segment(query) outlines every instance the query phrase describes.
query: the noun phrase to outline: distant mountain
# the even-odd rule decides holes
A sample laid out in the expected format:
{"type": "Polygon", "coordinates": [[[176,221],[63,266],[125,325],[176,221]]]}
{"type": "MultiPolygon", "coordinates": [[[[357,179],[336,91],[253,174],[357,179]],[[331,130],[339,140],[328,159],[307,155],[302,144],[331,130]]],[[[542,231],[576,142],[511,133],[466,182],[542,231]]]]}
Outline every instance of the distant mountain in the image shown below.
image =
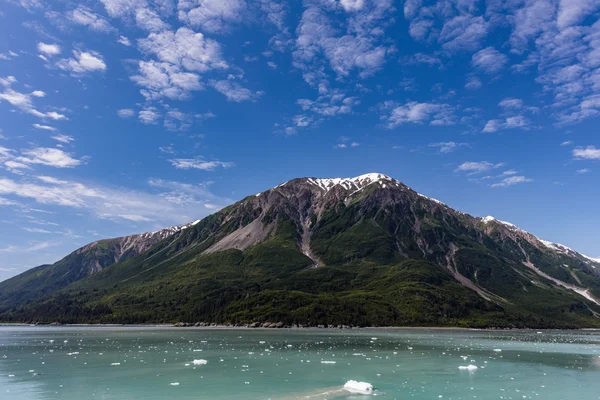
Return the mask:
{"type": "Polygon", "coordinates": [[[564,246],[543,241],[513,225],[490,217],[473,217],[420,194],[384,174],[369,174],[347,179],[297,178],[242,200],[202,220],[189,225],[155,233],[97,242],[78,250],[56,264],[36,268],[0,284],[0,320],[38,322],[96,322],[115,323],[182,322],[252,323],[279,322],[283,325],[421,325],[494,327],[600,327],[600,263],[564,246]]]}
{"type": "Polygon", "coordinates": [[[31,301],[62,288],[72,283],[87,277],[109,266],[145,252],[162,240],[199,222],[199,221],[185,225],[172,227],[153,232],[97,241],[80,248],[54,264],[40,266],[29,270],[17,276],[0,283],[0,310],[4,309],[9,305],[19,304],[31,301]]]}

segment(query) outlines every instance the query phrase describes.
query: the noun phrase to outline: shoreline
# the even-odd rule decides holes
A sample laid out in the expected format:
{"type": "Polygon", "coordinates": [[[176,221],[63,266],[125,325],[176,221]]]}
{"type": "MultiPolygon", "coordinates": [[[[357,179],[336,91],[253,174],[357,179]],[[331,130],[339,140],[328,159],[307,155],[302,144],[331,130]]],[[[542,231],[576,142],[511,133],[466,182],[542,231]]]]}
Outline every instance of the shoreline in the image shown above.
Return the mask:
{"type": "Polygon", "coordinates": [[[497,327],[479,328],[436,326],[380,326],[358,327],[347,326],[342,328],[338,327],[311,327],[307,326],[297,327],[258,327],[227,325],[218,325],[196,326],[192,325],[188,326],[177,326],[177,324],[74,324],[38,324],[16,323],[0,323],[0,328],[5,327],[35,327],[44,328],[48,327],[57,328],[82,327],[96,328],[168,328],[190,330],[223,330],[227,329],[234,330],[287,331],[303,330],[310,331],[325,331],[374,330],[426,330],[449,331],[488,331],[492,332],[505,331],[554,331],[558,330],[573,331],[600,331],[600,328],[501,328],[497,327]]]}

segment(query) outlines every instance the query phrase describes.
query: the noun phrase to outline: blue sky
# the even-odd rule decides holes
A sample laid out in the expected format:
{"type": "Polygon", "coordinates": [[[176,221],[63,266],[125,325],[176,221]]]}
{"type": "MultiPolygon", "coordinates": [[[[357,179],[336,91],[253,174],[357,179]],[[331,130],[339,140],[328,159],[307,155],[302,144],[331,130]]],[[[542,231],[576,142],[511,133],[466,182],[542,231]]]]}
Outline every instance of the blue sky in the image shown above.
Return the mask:
{"type": "Polygon", "coordinates": [[[600,257],[599,227],[600,163],[600,3],[595,0],[561,1],[391,0],[115,0],[81,1],[0,0],[0,281],[39,264],[53,262],[90,241],[151,230],[199,219],[234,201],[298,176],[347,177],[375,171],[390,175],[422,193],[476,216],[491,215],[513,223],[545,239],[565,244],[589,256],[600,257]]]}

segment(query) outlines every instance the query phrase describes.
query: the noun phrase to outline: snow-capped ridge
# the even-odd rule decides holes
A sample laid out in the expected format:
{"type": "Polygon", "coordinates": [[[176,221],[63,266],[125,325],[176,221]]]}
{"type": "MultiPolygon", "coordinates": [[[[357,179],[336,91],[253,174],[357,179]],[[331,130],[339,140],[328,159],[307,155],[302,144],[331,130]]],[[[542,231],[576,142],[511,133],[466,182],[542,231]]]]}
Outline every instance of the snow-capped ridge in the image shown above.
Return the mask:
{"type": "MultiPolygon", "coordinates": [[[[305,178],[306,182],[319,188],[326,193],[338,186],[344,189],[357,191],[371,184],[378,182],[383,186],[388,184],[393,185],[400,185],[400,183],[394,179],[384,174],[378,173],[368,173],[362,175],[350,178],[317,178],[313,177],[305,178]]],[[[275,187],[278,188],[285,186],[292,181],[287,181],[275,187]]]]}
{"type": "Polygon", "coordinates": [[[509,222],[499,220],[492,216],[486,216],[488,217],[479,218],[486,224],[493,222],[501,224],[505,226],[512,231],[516,231],[524,233],[536,239],[547,248],[559,253],[567,255],[571,257],[581,257],[585,259],[589,262],[600,263],[600,259],[595,259],[582,254],[574,250],[567,246],[561,244],[548,241],[537,237],[513,224],[509,222]]]}
{"type": "Polygon", "coordinates": [[[506,226],[507,227],[516,230],[524,231],[522,229],[515,225],[509,222],[500,220],[492,216],[487,216],[482,218],[481,218],[483,222],[487,224],[491,222],[496,222],[506,226]]]}
{"type": "MultiPolygon", "coordinates": [[[[547,247],[559,253],[565,254],[571,256],[580,256],[584,258],[589,262],[598,263],[600,264],[600,259],[596,259],[582,254],[572,249],[567,246],[561,244],[539,239],[542,244],[547,247]]],[[[592,266],[595,268],[597,267],[592,266]]]]}
{"type": "Polygon", "coordinates": [[[199,223],[202,220],[195,220],[195,221],[182,225],[169,227],[156,231],[143,233],[140,236],[145,239],[156,236],[160,236],[162,240],[163,239],[199,223]]]}

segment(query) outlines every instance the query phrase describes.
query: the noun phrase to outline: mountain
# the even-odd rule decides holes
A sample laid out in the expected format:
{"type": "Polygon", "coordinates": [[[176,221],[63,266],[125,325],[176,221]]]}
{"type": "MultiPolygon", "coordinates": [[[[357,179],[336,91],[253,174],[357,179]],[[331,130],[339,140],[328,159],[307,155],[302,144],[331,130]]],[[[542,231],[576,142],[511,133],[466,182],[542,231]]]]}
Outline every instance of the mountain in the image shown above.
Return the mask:
{"type": "Polygon", "coordinates": [[[600,263],[566,247],[541,240],[511,224],[490,217],[476,218],[418,193],[384,174],[368,174],[357,177],[328,179],[308,178],[294,179],[240,201],[191,225],[169,229],[164,235],[145,234],[88,245],[55,264],[34,269],[0,284],[0,320],[38,322],[92,322],[115,323],[184,322],[249,323],[280,322],[284,325],[405,325],[494,327],[600,327],[600,263]],[[123,243],[139,243],[128,247],[123,243]]]}
{"type": "Polygon", "coordinates": [[[11,304],[19,304],[36,299],[62,288],[74,282],[85,278],[111,265],[128,259],[146,251],[162,240],[199,222],[199,220],[186,225],[171,227],[154,232],[97,241],[80,248],[54,264],[35,267],[17,276],[0,283],[0,310],[11,304]]]}

